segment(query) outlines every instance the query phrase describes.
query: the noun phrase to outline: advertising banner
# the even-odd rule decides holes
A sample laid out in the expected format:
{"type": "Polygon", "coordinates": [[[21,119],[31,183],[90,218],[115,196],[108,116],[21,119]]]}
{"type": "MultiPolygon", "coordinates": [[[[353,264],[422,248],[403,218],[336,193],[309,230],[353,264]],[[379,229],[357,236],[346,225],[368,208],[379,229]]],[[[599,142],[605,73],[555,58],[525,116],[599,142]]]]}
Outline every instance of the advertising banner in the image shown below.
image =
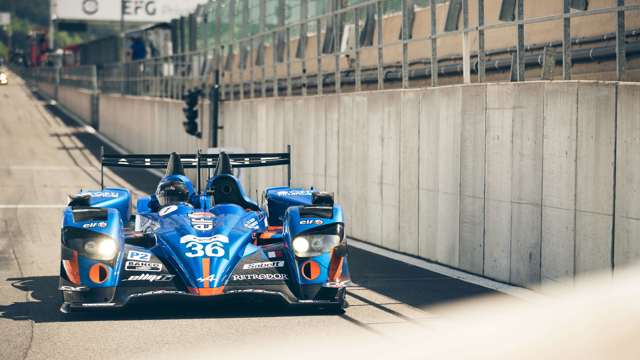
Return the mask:
{"type": "Polygon", "coordinates": [[[128,22],[165,22],[177,17],[189,14],[195,10],[197,5],[206,3],[208,0],[52,0],[54,19],[59,20],[92,21],[119,21],[121,18],[121,13],[124,9],[124,19],[128,22]]]}

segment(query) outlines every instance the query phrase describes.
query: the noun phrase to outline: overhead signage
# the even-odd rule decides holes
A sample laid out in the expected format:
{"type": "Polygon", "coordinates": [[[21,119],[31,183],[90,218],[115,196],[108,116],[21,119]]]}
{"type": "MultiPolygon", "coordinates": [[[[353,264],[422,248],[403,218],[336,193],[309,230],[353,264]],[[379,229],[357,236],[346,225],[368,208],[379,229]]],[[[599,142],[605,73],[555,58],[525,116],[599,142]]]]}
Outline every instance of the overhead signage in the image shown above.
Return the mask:
{"type": "Polygon", "coordinates": [[[208,0],[93,0],[52,0],[54,19],[58,20],[103,21],[120,21],[124,10],[124,20],[128,22],[166,22],[178,17],[186,15],[193,12],[199,4],[204,4],[208,0]]]}

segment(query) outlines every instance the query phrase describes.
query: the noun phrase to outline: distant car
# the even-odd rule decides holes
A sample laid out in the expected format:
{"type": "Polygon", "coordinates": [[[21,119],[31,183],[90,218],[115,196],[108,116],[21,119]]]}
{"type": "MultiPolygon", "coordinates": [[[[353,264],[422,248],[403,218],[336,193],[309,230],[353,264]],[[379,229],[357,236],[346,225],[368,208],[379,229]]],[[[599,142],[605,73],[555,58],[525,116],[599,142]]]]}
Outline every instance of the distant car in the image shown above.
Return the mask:
{"type": "Polygon", "coordinates": [[[8,83],[8,77],[6,73],[4,72],[0,72],[0,85],[7,85],[8,83]]]}
{"type": "Polygon", "coordinates": [[[290,153],[221,154],[172,155],[102,155],[102,165],[112,167],[167,168],[155,194],[138,198],[135,216],[131,216],[131,193],[128,189],[111,187],[93,191],[86,191],[72,197],[63,217],[60,274],[60,286],[64,300],[60,311],[121,307],[137,298],[176,297],[213,301],[217,299],[256,300],[274,299],[286,304],[312,306],[339,312],[345,307],[346,286],[350,281],[342,208],[334,202],[332,194],[308,189],[285,187],[268,187],[264,193],[266,210],[247,197],[232,169],[280,165],[290,166],[290,153]],[[203,193],[184,174],[183,167],[215,169],[203,193]]]}

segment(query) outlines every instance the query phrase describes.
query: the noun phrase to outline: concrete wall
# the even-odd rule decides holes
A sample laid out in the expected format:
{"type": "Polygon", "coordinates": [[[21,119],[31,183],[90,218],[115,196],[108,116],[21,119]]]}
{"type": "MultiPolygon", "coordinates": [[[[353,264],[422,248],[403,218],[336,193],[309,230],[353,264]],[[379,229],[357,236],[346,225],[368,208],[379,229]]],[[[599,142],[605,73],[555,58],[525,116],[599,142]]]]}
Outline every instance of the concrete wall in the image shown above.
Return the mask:
{"type": "MultiPolygon", "coordinates": [[[[180,153],[195,153],[198,148],[205,150],[208,146],[208,121],[204,121],[202,132],[205,136],[201,139],[186,134],[183,127],[184,116],[182,112],[183,102],[165,99],[102,94],[101,93],[99,103],[100,132],[125,149],[134,153],[167,153],[173,151],[180,153]]],[[[200,110],[203,119],[208,119],[208,108],[204,106],[200,110]]]]}
{"type": "Polygon", "coordinates": [[[92,99],[94,95],[92,91],[65,86],[58,86],[57,101],[79,117],[87,122],[88,124],[95,125],[94,121],[92,99]]]}
{"type": "MultiPolygon", "coordinates": [[[[593,271],[607,271],[640,259],[640,182],[640,84],[572,81],[485,84],[288,98],[271,98],[224,102],[221,107],[221,145],[253,151],[284,151],[287,143],[293,146],[293,186],[311,186],[333,192],[345,209],[348,234],[354,238],[506,282],[530,286],[546,281],[571,281],[575,276],[593,271]]],[[[141,153],[191,152],[208,146],[208,136],[198,139],[187,135],[182,128],[182,102],[170,100],[100,94],[100,132],[129,151],[141,153]]],[[[245,170],[242,177],[248,194],[257,199],[266,186],[286,184],[286,167],[245,170]]],[[[61,88],[60,103],[85,112],[80,98],[61,88]]],[[[209,119],[206,103],[201,109],[204,119],[209,119]]],[[[208,121],[204,121],[203,135],[209,133],[208,121]]]]}
{"type": "MultiPolygon", "coordinates": [[[[307,97],[262,99],[226,102],[222,106],[223,146],[242,146],[248,151],[281,151],[287,143],[293,145],[293,183],[297,186],[313,186],[334,192],[346,211],[349,235],[378,245],[514,284],[530,285],[545,281],[567,281],[578,275],[636,261],[640,254],[640,182],[638,156],[640,143],[640,84],[572,81],[487,84],[307,97]]],[[[267,184],[284,184],[284,171],[272,169],[247,173],[246,184],[251,195],[261,192],[267,184]]]]}
{"type": "Polygon", "coordinates": [[[40,82],[39,84],[38,82],[38,90],[44,93],[51,98],[55,98],[56,94],[56,88],[55,84],[51,83],[44,82],[40,82]]]}

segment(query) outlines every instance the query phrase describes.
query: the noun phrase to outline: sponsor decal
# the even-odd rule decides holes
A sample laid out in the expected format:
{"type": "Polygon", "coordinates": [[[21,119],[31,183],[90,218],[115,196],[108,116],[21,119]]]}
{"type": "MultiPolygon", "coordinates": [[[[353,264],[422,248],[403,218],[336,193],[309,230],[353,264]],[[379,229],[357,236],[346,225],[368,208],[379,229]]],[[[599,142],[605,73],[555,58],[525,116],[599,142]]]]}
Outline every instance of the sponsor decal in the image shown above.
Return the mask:
{"type": "Polygon", "coordinates": [[[269,251],[268,250],[267,255],[270,259],[277,258],[281,258],[283,255],[282,251],[278,250],[274,250],[276,251],[269,251]]]}
{"type": "Polygon", "coordinates": [[[132,275],[121,281],[146,281],[153,282],[157,281],[160,282],[164,282],[171,281],[174,277],[176,275],[168,274],[151,274],[143,273],[145,274],[136,275],[132,275]]]}
{"type": "Polygon", "coordinates": [[[145,261],[145,262],[150,260],[151,256],[151,254],[146,252],[142,252],[133,250],[128,251],[127,260],[145,261]]]}
{"type": "Polygon", "coordinates": [[[309,190],[291,190],[287,191],[278,191],[276,194],[279,196],[308,196],[312,195],[313,191],[309,190]]]}
{"type": "Polygon", "coordinates": [[[149,291],[141,293],[136,293],[129,296],[134,297],[149,296],[156,295],[179,294],[183,294],[185,293],[181,291],[171,290],[152,290],[154,291],[149,291]]]}
{"type": "Polygon", "coordinates": [[[216,216],[212,213],[208,212],[193,212],[188,215],[191,218],[213,218],[216,216]]]}
{"type": "Polygon", "coordinates": [[[139,261],[127,261],[125,264],[125,270],[130,271],[137,271],[154,272],[158,272],[162,271],[162,263],[154,263],[139,261]]]}
{"type": "Polygon", "coordinates": [[[274,274],[234,274],[231,279],[235,281],[256,280],[288,280],[288,276],[285,274],[276,273],[274,274]]]}
{"type": "Polygon", "coordinates": [[[108,307],[116,305],[115,303],[84,303],[80,306],[87,307],[108,307]]]}
{"type": "Polygon", "coordinates": [[[99,8],[99,5],[97,0],[83,0],[82,7],[83,12],[88,15],[92,15],[98,12],[99,8]]]}
{"type": "Polygon", "coordinates": [[[163,208],[159,211],[159,215],[161,216],[165,216],[173,212],[178,209],[178,206],[174,205],[170,205],[163,208]]]}
{"type": "Polygon", "coordinates": [[[282,261],[273,261],[256,263],[246,264],[243,265],[243,269],[246,270],[259,269],[276,268],[280,268],[284,266],[284,261],[280,260],[282,261]]]}
{"type": "Polygon", "coordinates": [[[92,198],[93,197],[104,198],[117,198],[119,197],[119,193],[110,191],[104,191],[100,192],[95,192],[91,193],[92,198]]]}
{"type": "Polygon", "coordinates": [[[254,218],[251,218],[244,223],[244,227],[248,229],[255,230],[257,230],[259,227],[258,221],[254,218]]]}
{"type": "Polygon", "coordinates": [[[192,227],[196,230],[201,231],[209,231],[213,229],[214,223],[213,218],[215,217],[212,213],[204,212],[196,212],[188,215],[191,220],[192,227]]]}
{"type": "Polygon", "coordinates": [[[197,279],[200,282],[204,282],[206,281],[211,282],[216,280],[217,276],[213,274],[206,277],[201,277],[197,279]]]}
{"type": "Polygon", "coordinates": [[[229,243],[229,238],[224,235],[218,234],[210,237],[199,237],[192,235],[185,235],[180,239],[180,243],[185,244],[185,245],[189,251],[184,253],[188,257],[201,257],[206,255],[208,257],[221,257],[225,255],[225,251],[224,244],[229,243]]]}
{"type": "Polygon", "coordinates": [[[319,219],[302,219],[304,220],[300,220],[299,224],[302,225],[321,225],[325,222],[323,220],[319,219]]]}
{"type": "Polygon", "coordinates": [[[108,224],[105,222],[91,222],[93,223],[88,223],[83,225],[82,227],[86,229],[99,228],[106,228],[108,224]]]}
{"type": "Polygon", "coordinates": [[[64,291],[80,292],[84,291],[88,291],[90,289],[87,287],[81,286],[77,287],[71,286],[65,286],[67,285],[59,287],[59,290],[64,291]]]}

